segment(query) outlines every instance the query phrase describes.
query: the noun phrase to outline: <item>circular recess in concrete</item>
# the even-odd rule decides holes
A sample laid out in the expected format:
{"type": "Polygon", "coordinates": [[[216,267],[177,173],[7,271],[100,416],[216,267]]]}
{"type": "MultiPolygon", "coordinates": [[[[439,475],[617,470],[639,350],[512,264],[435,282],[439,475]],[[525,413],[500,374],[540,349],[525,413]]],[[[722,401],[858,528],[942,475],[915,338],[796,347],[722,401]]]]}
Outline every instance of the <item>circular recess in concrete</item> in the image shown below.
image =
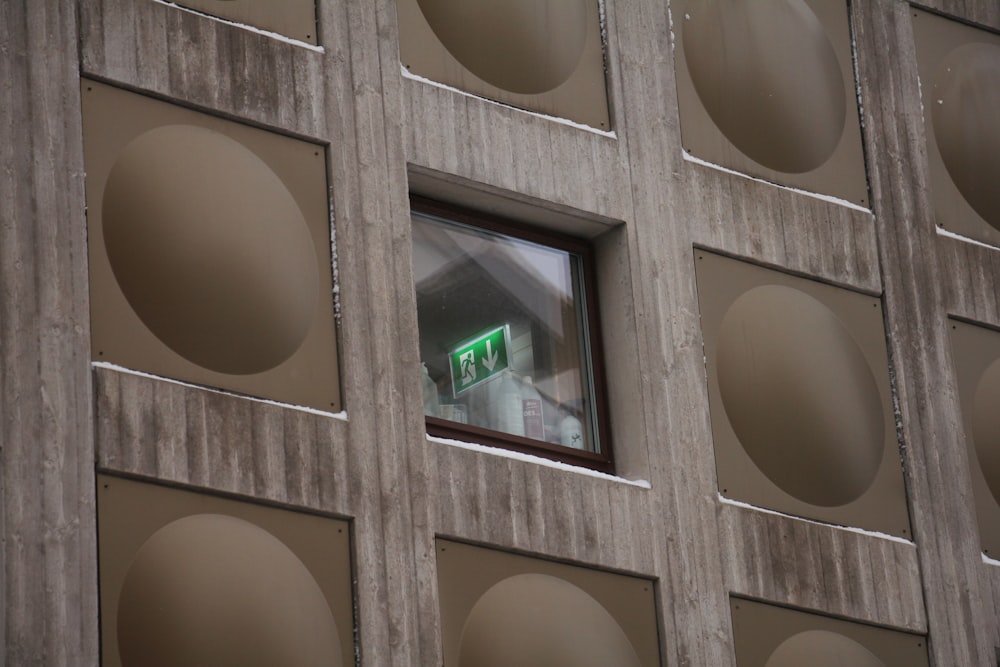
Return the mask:
{"type": "Polygon", "coordinates": [[[179,519],[158,530],[140,548],[126,573],[119,597],[117,624],[119,653],[124,667],[176,667],[180,665],[240,665],[246,667],[310,667],[343,665],[335,620],[319,585],[295,554],[272,534],[245,520],[218,514],[199,514],[179,519]]]}
{"type": "Polygon", "coordinates": [[[1000,409],[1000,360],[996,360],[984,372],[976,388],[973,401],[972,436],[978,462],[988,487],[995,501],[1000,504],[1000,409]]]}
{"type": "Polygon", "coordinates": [[[451,55],[476,76],[497,87],[514,93],[537,94],[553,89],[567,80],[577,68],[587,39],[587,0],[429,0],[417,0],[423,14],[434,33],[451,55]]]}
{"type": "Polygon", "coordinates": [[[803,0],[701,0],[689,3],[681,22],[683,50],[694,87],[711,119],[733,145],[754,161],[772,170],[789,173],[803,173],[817,168],[832,156],[844,131],[847,105],[841,69],[832,45],[818,17],[803,0]]]}
{"type": "Polygon", "coordinates": [[[507,667],[511,665],[522,667],[640,667],[640,662],[632,645],[618,623],[600,603],[580,588],[560,578],[536,573],[514,575],[494,585],[478,600],[467,617],[462,634],[459,663],[461,667],[507,667]]]}
{"type": "Polygon", "coordinates": [[[299,348],[316,313],[319,295],[319,278],[314,245],[299,206],[278,175],[245,146],[221,133],[195,126],[170,124],[147,132],[126,145],[109,174],[103,197],[103,235],[112,271],[128,303],[151,332],[176,353],[209,370],[232,374],[249,374],[265,371],[283,362],[299,348]]]}
{"type": "Polygon", "coordinates": [[[934,137],[945,167],[958,190],[973,209],[991,226],[1000,230],[1000,188],[996,179],[1000,171],[1000,81],[1000,44],[973,43],[958,47],[943,59],[934,76],[931,109],[934,137]]]}
{"type": "Polygon", "coordinates": [[[794,288],[767,284],[747,291],[728,308],[721,325],[717,343],[717,374],[724,410],[742,447],[764,475],[792,497],[817,506],[841,506],[858,498],[869,488],[880,465],[884,449],[884,421],[879,391],[871,370],[859,346],[841,320],[825,304],[794,288]]]}
{"type": "Polygon", "coordinates": [[[799,667],[806,665],[813,667],[841,667],[846,664],[855,667],[885,667],[885,663],[858,642],[841,634],[822,630],[810,630],[793,635],[778,646],[765,663],[765,667],[799,667]]]}

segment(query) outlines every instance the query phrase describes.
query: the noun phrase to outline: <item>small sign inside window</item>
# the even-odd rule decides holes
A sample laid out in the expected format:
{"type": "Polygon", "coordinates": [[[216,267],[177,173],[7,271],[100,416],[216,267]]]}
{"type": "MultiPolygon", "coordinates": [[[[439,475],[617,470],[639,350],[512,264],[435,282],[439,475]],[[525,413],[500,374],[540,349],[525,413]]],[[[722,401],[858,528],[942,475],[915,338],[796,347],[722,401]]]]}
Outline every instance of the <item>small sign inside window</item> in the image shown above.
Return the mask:
{"type": "Polygon", "coordinates": [[[469,341],[463,343],[449,354],[453,393],[455,397],[487,381],[498,377],[509,365],[508,351],[509,347],[509,327],[505,325],[493,329],[469,341]]]}

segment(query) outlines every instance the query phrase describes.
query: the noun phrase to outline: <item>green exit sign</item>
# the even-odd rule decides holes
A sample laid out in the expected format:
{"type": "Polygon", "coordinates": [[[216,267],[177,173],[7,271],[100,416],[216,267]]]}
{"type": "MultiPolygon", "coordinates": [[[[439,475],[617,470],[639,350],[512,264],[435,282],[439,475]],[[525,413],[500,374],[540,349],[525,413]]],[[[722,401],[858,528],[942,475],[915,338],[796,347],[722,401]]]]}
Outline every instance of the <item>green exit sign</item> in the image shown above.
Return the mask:
{"type": "Polygon", "coordinates": [[[453,393],[456,397],[466,391],[496,376],[509,367],[509,358],[508,354],[510,337],[509,325],[502,325],[461,344],[449,353],[453,393]]]}

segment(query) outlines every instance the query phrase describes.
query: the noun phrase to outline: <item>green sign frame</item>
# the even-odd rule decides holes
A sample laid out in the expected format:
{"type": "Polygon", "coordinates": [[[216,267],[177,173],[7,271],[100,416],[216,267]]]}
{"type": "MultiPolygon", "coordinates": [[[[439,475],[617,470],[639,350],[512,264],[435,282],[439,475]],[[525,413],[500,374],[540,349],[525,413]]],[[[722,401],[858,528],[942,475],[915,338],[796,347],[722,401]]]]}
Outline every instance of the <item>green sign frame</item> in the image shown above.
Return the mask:
{"type": "Polygon", "coordinates": [[[456,346],[449,354],[449,365],[451,373],[453,396],[456,397],[498,376],[505,370],[510,368],[510,331],[508,323],[484,332],[456,346]]]}

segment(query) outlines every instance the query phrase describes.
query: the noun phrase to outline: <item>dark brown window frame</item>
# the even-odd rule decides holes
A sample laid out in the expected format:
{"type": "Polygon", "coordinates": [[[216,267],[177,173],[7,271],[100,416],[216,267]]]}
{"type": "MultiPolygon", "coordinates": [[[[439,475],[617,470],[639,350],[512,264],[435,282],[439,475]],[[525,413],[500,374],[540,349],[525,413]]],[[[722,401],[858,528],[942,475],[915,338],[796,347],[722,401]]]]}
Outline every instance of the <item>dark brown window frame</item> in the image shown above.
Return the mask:
{"type": "Polygon", "coordinates": [[[583,303],[585,307],[588,344],[585,359],[589,363],[593,389],[592,400],[600,452],[591,452],[506,433],[470,424],[464,424],[432,416],[425,416],[427,434],[431,436],[476,443],[540,457],[607,473],[614,473],[610,425],[608,409],[599,306],[597,298],[597,278],[595,252],[591,242],[571,236],[537,228],[515,220],[446,203],[413,194],[410,198],[411,213],[432,216],[477,229],[482,229],[571,253],[581,258],[580,275],[583,286],[583,303]]]}

